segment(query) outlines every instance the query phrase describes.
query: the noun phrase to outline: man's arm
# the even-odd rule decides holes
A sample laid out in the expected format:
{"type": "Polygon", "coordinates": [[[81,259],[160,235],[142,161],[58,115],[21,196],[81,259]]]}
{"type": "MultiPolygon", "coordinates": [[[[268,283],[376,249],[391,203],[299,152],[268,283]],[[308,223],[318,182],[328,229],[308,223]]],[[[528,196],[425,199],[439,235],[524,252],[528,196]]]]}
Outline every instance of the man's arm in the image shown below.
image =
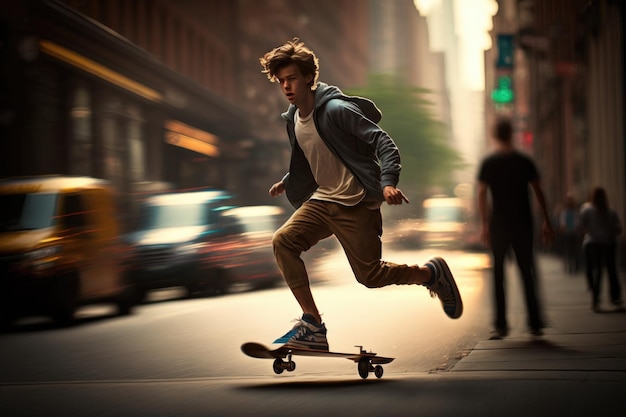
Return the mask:
{"type": "MultiPolygon", "coordinates": [[[[373,149],[380,167],[380,181],[383,189],[387,186],[397,187],[399,181],[401,168],[401,161],[399,149],[393,139],[375,122],[371,119],[365,116],[361,109],[355,103],[344,100],[331,100],[327,106],[330,118],[343,130],[350,133],[350,136],[368,147],[366,148],[357,143],[357,152],[363,155],[373,149]]],[[[356,150],[349,144],[350,148],[343,147],[343,151],[353,152],[356,150]]],[[[343,141],[336,144],[338,147],[348,141],[343,141]]],[[[337,153],[342,153],[340,148],[337,153]]]]}
{"type": "Polygon", "coordinates": [[[545,200],[545,197],[542,188],[538,179],[531,181],[531,186],[534,192],[538,202],[544,218],[542,229],[543,235],[546,240],[550,243],[554,238],[554,231],[550,219],[545,200]]]}
{"type": "Polygon", "coordinates": [[[489,212],[487,198],[487,194],[488,188],[487,184],[483,181],[479,181],[478,186],[477,196],[478,200],[478,207],[481,220],[481,231],[480,236],[481,242],[488,247],[490,243],[489,238],[489,212]]]}

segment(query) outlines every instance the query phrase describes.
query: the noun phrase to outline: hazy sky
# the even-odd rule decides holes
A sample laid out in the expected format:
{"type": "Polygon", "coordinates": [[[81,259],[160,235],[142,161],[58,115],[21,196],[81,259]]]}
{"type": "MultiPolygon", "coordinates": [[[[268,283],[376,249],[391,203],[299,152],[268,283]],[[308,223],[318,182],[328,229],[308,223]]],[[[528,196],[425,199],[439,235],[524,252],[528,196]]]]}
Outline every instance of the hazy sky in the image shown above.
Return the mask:
{"type": "Polygon", "coordinates": [[[458,42],[456,50],[458,54],[457,58],[461,68],[464,68],[463,75],[463,85],[470,90],[484,90],[484,58],[483,51],[491,48],[491,41],[488,31],[492,29],[492,17],[497,12],[498,6],[496,0],[413,0],[421,15],[427,17],[431,50],[449,53],[447,40],[453,30],[458,42]],[[446,3],[453,5],[454,28],[448,27],[452,24],[449,14],[445,13],[446,3]]]}

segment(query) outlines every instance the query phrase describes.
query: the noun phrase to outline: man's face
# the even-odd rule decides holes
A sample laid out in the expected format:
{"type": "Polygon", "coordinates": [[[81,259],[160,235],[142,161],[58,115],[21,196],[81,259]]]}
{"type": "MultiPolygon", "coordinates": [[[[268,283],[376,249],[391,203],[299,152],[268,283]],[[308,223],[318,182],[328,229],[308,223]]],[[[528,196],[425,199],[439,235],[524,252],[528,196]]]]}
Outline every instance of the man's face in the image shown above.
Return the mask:
{"type": "Polygon", "coordinates": [[[304,76],[296,64],[293,63],[284,67],[277,71],[276,76],[282,91],[291,104],[293,104],[300,108],[299,103],[303,103],[313,93],[309,85],[313,78],[313,75],[304,76]]]}

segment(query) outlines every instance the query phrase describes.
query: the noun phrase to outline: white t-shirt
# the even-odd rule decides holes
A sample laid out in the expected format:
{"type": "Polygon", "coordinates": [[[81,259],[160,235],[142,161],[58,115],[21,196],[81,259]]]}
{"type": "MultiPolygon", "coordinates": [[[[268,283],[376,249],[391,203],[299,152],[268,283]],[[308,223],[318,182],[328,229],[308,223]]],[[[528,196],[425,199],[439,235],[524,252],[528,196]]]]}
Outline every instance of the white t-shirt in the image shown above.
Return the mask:
{"type": "Polygon", "coordinates": [[[352,207],[362,201],[366,194],[365,190],[355,177],[346,167],[330,150],[323,141],[317,131],[313,118],[313,112],[305,118],[301,118],[297,110],[295,117],[295,132],[297,141],[309,163],[314,177],[319,186],[310,199],[329,201],[352,207]]]}

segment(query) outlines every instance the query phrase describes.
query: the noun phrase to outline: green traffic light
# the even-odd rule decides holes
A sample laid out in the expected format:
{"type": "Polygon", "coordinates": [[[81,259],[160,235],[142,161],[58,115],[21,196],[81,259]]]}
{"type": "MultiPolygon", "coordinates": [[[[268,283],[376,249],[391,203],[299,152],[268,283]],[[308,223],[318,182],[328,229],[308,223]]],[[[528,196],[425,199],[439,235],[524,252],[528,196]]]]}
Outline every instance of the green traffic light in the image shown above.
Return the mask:
{"type": "Polygon", "coordinates": [[[502,104],[512,102],[514,98],[514,93],[511,87],[512,85],[512,80],[510,76],[498,76],[497,87],[491,92],[491,97],[494,102],[502,104]]]}
{"type": "Polygon", "coordinates": [[[510,89],[497,89],[493,91],[492,92],[491,97],[494,102],[499,103],[509,103],[513,101],[514,95],[513,91],[510,89]]]}

